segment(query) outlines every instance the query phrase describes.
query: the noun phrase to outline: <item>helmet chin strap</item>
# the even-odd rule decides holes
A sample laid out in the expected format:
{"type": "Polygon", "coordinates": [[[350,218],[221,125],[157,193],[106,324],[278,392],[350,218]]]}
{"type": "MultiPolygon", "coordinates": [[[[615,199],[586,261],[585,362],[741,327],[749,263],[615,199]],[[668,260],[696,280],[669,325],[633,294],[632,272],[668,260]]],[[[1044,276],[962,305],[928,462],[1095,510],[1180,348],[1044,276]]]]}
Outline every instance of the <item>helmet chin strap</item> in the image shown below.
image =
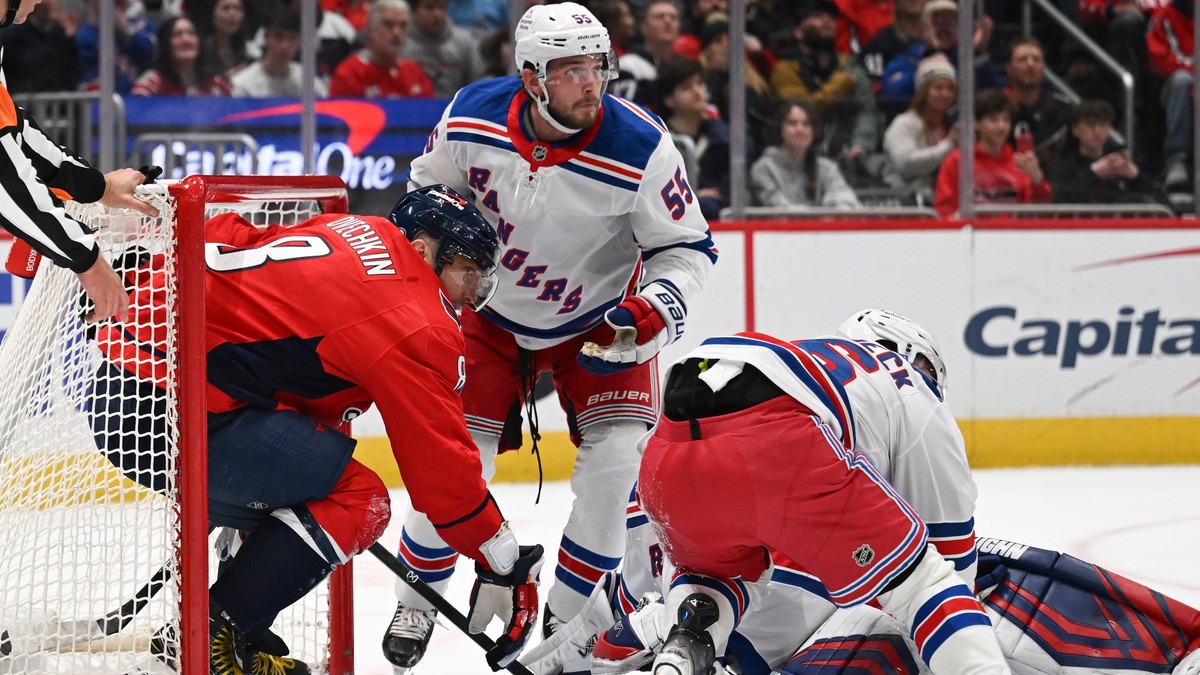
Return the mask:
{"type": "Polygon", "coordinates": [[[533,97],[536,102],[536,107],[540,115],[555,129],[562,133],[573,135],[583,130],[567,127],[555,119],[548,107],[548,94],[543,81],[542,86],[542,95],[533,97]]]}
{"type": "Polygon", "coordinates": [[[10,25],[14,22],[21,5],[21,0],[9,0],[7,12],[0,22],[0,28],[6,27],[10,25]]]}

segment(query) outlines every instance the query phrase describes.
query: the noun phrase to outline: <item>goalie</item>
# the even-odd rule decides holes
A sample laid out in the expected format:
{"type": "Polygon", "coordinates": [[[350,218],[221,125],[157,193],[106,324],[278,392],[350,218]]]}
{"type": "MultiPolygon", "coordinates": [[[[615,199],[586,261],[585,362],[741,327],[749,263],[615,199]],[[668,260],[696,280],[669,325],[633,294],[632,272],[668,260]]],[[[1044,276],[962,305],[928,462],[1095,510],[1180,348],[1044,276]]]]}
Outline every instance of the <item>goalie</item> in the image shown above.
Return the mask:
{"type": "MultiPolygon", "coordinates": [[[[514,659],[537,620],[537,585],[542,548],[520,546],[481,477],[480,459],[465,426],[459,393],[464,383],[464,346],[457,310],[465,305],[482,308],[493,290],[498,236],[477,210],[449,187],[436,185],[414,191],[399,201],[388,218],[326,213],[290,227],[256,228],[235,213],[218,216],[205,223],[209,513],[210,523],[242,530],[245,541],[210,589],[211,673],[308,673],[306,664],[286,657],[289,648],[269,630],[277,613],[303,596],[337,567],[379,539],[391,517],[388,492],[380,477],[351,457],[356,441],[338,429],[373,404],[378,404],[397,463],[415,508],[427,514],[449,546],[476,561],[479,579],[472,597],[472,626],[484,626],[494,613],[508,624],[488,660],[497,667],[514,659]],[[320,303],[302,291],[319,288],[320,303]]],[[[167,490],[165,329],[161,260],[131,274],[136,278],[132,321],[102,328],[96,342],[106,357],[94,385],[92,427],[100,448],[126,476],[156,491],[167,490]]],[[[174,658],[174,640],[160,632],[153,646],[170,663],[174,658]]]]}

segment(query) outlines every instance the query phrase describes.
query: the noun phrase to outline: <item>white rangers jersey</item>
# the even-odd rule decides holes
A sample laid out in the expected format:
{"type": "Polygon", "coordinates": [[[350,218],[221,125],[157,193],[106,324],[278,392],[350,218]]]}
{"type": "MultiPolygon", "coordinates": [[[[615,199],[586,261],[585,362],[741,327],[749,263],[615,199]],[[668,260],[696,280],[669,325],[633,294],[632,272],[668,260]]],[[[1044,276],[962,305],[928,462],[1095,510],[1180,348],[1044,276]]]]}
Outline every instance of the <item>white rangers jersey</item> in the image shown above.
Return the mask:
{"type": "MultiPolygon", "coordinates": [[[[683,359],[704,358],[752,365],[829,425],[845,447],[866,456],[898,493],[914,507],[929,527],[930,540],[973,589],[976,563],[973,515],[977,491],[969,470],[962,436],[938,389],[904,358],[876,344],[833,337],[787,342],[764,334],[746,333],[710,338],[683,359]]],[[[729,642],[729,652],[739,661],[744,673],[765,673],[783,663],[835,610],[819,580],[776,555],[769,595],[745,615],[729,642]]],[[[658,579],[638,578],[642,575],[657,576],[662,567],[662,552],[632,494],[627,519],[629,539],[620,598],[621,610],[629,611],[644,591],[659,590],[658,579]]]]}
{"type": "Polygon", "coordinates": [[[469,196],[499,232],[502,249],[497,290],[484,314],[515,335],[519,345],[530,350],[548,347],[585,332],[602,321],[603,314],[645,284],[658,280],[677,289],[685,302],[700,290],[717,258],[716,250],[669,133],[659,118],[623,99],[606,94],[597,124],[563,143],[542,143],[532,138],[526,120],[531,101],[516,76],[475,82],[459,91],[430,137],[423,155],[412,161],[409,188],[443,183],[469,196]]]}

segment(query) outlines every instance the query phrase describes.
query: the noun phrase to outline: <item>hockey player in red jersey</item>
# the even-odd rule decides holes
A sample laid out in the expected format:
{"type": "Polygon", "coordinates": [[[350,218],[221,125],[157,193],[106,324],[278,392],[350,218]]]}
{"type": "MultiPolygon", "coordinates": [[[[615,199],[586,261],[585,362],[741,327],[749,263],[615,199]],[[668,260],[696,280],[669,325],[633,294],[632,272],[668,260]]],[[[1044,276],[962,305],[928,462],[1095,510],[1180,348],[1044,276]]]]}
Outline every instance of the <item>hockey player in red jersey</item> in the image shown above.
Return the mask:
{"type": "MultiPolygon", "coordinates": [[[[718,255],[670,134],[655,115],[605,91],[617,68],[607,31],[589,10],[573,1],[529,7],[514,31],[514,59],[521,76],[478,81],[460,90],[431,134],[424,153],[412,162],[409,187],[442,182],[471,197],[499,233],[502,250],[496,296],[483,312],[464,314],[468,375],[463,397],[467,421],[490,479],[495,453],[519,447],[522,403],[536,443],[532,385],[542,373],[550,373],[578,450],[570,482],[574,498],[559,546],[554,584],[547,593],[544,632],[576,615],[597,580],[617,566],[624,549],[624,509],[637,469],[636,442],[656,420],[659,406],[658,350],[682,336],[689,302],[700,292],[718,255]]],[[[421,659],[434,625],[434,611],[420,596],[398,583],[398,609],[382,640],[385,657],[399,668],[410,668],[421,659]]],[[[403,563],[437,589],[447,588],[457,555],[418,512],[406,518],[397,555],[403,563]]]]}
{"type": "MultiPolygon", "coordinates": [[[[237,662],[249,673],[305,673],[305,664],[285,657],[288,648],[268,630],[277,613],[304,595],[335,568],[381,537],[391,515],[387,488],[376,474],[352,458],[355,441],[338,429],[374,404],[378,406],[398,465],[415,508],[427,514],[449,546],[476,561],[480,579],[472,596],[472,626],[499,615],[508,626],[487,660],[498,668],[515,658],[536,621],[541,546],[520,546],[483,481],[478,453],[465,426],[460,395],[465,379],[464,344],[457,310],[466,304],[480,309],[494,289],[498,236],[477,210],[451,188],[439,184],[412,192],[396,204],[389,218],[326,213],[290,227],[256,228],[235,213],[212,218],[205,225],[208,402],[209,512],[211,523],[242,530],[244,542],[210,589],[213,672],[237,662]]],[[[139,321],[103,328],[96,339],[107,360],[97,378],[92,420],[99,447],[129,477],[159,491],[169,487],[150,478],[148,462],[162,462],[167,448],[140,454],[138,424],[165,418],[167,402],[161,388],[163,323],[149,320],[164,310],[150,302],[163,272],[142,269],[132,308],[139,321]]],[[[173,641],[158,635],[159,650],[169,659],[173,641]]]]}

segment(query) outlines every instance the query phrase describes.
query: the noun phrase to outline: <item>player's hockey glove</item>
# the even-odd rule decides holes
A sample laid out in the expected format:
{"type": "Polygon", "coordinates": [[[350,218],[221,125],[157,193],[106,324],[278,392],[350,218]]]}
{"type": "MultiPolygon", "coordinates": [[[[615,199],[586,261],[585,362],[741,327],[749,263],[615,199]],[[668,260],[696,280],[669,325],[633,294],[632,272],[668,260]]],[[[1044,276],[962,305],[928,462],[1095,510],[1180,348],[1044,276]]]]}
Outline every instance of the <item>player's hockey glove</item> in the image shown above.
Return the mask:
{"type": "Polygon", "coordinates": [[[598,634],[612,626],[614,619],[612,603],[619,583],[615,572],[606,572],[597,583],[579,614],[558,629],[549,637],[531,649],[521,661],[536,675],[552,675],[562,672],[590,671],[590,656],[598,634]],[[587,668],[573,667],[581,661],[587,668]]]}
{"type": "MultiPolygon", "coordinates": [[[[605,314],[605,323],[612,331],[612,340],[607,346],[594,342],[585,343],[578,357],[581,366],[590,372],[602,375],[615,373],[649,361],[665,346],[674,342],[683,334],[686,316],[686,307],[677,289],[670,282],[656,281],[647,285],[636,295],[628,298],[605,314]]],[[[606,335],[598,339],[604,340],[606,335]]]]}
{"type": "Polygon", "coordinates": [[[494,647],[486,653],[487,662],[493,670],[501,670],[511,664],[519,654],[537,625],[539,603],[537,588],[544,555],[542,545],[519,546],[519,556],[508,574],[499,574],[476,563],[477,578],[471,594],[468,627],[471,633],[483,632],[493,617],[499,617],[505,624],[504,634],[497,639],[494,647]]]}
{"type": "Polygon", "coordinates": [[[616,624],[599,636],[592,651],[592,672],[596,675],[605,675],[635,671],[650,663],[665,640],[674,623],[674,617],[670,615],[659,593],[647,593],[643,597],[636,610],[631,614],[621,618],[616,624]]]}

